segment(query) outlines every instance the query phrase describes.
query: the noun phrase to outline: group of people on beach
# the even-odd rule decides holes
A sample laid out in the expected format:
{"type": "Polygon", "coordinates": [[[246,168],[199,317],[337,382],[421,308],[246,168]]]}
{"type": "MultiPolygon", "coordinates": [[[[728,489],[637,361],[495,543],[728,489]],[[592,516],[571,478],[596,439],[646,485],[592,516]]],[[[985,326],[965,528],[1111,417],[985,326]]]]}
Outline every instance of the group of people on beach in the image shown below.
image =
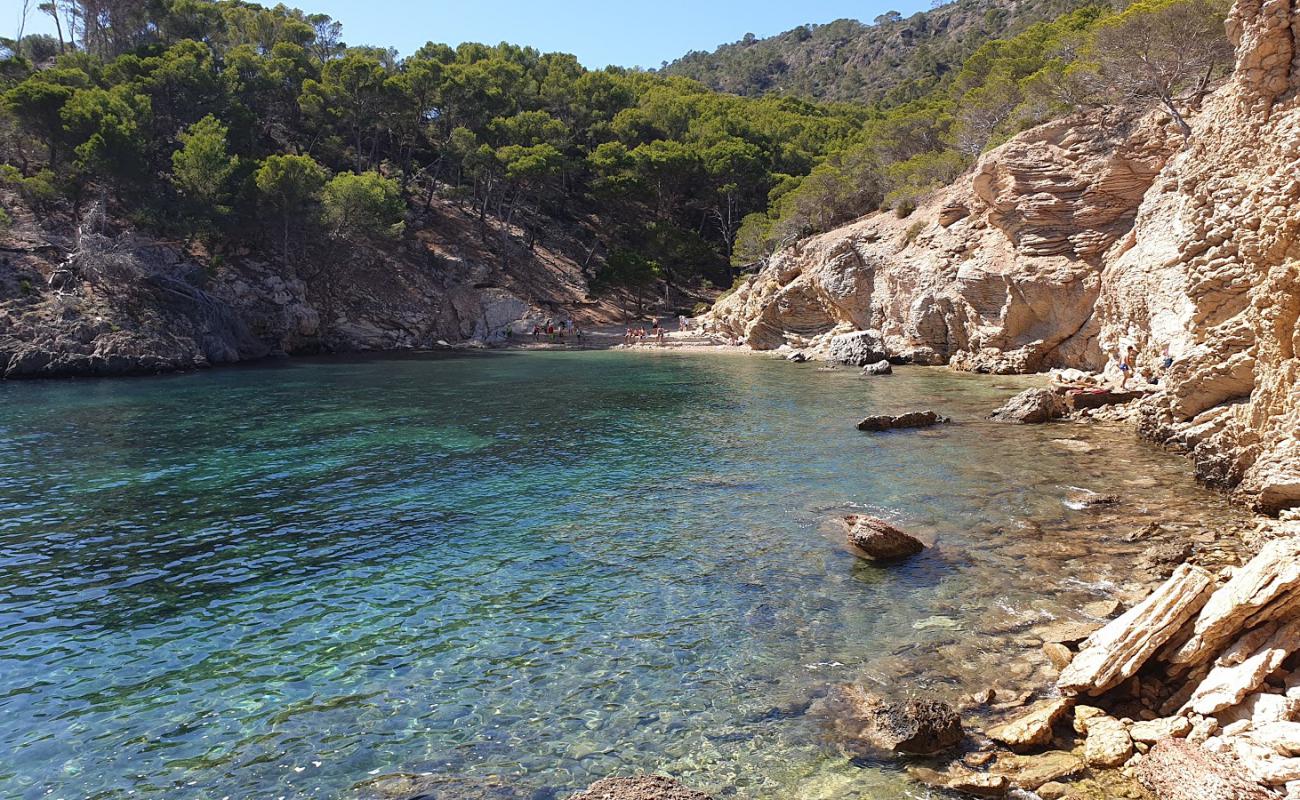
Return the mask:
{"type": "Polygon", "coordinates": [[[666,330],[656,319],[648,335],[647,330],[643,326],[637,327],[628,327],[625,332],[624,341],[624,345],[643,344],[647,341],[648,336],[654,339],[656,343],[661,345],[665,343],[666,330]]]}
{"type": "MultiPolygon", "coordinates": [[[[585,334],[581,327],[572,319],[567,319],[557,322],[552,319],[548,318],[544,324],[540,323],[535,324],[532,330],[532,338],[534,342],[542,341],[544,336],[550,343],[563,343],[567,337],[574,337],[579,344],[583,342],[585,334]]],[[[511,332],[508,328],[507,338],[511,337],[511,332]]]]}

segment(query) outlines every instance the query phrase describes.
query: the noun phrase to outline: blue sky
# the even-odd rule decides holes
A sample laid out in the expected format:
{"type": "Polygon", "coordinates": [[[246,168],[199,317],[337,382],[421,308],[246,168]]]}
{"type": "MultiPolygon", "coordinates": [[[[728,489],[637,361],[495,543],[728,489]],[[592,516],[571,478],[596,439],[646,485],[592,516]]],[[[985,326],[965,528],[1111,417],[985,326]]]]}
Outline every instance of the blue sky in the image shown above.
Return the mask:
{"type": "MultiPolygon", "coordinates": [[[[611,64],[653,68],[690,50],[711,50],[719,44],[739,40],[747,31],[765,37],[805,23],[823,23],[844,17],[868,21],[891,9],[907,15],[930,7],[928,0],[707,0],[638,0],[631,2],[588,0],[425,0],[284,0],[285,4],[330,14],[344,24],[344,40],[351,44],[394,46],[407,55],[426,41],[449,42],[477,41],[493,44],[502,41],[575,54],[590,69],[611,64]]],[[[27,30],[54,33],[47,16],[36,15],[27,30]]],[[[262,0],[262,5],[274,5],[276,0],[262,0]]]]}

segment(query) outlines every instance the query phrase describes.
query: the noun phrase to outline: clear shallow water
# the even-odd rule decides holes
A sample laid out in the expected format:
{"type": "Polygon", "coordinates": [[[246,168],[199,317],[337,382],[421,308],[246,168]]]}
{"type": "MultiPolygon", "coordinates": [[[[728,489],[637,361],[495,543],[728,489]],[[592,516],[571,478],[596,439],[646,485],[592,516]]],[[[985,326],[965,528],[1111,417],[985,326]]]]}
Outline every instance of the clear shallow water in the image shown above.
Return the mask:
{"type": "Polygon", "coordinates": [[[980,419],[1023,382],[916,368],[877,380],[761,358],[592,352],[293,362],[154,379],[0,384],[0,796],[18,798],[347,798],[368,775],[406,770],[509,778],[548,798],[610,774],[660,770],[719,793],[758,798],[902,798],[909,789],[895,768],[849,763],[806,707],[830,686],[855,681],[951,697],[989,681],[1050,679],[1026,625],[1063,616],[1124,584],[1142,547],[1123,536],[1151,521],[1167,523],[1157,539],[1227,528],[1241,519],[1216,496],[1193,487],[1184,462],[1107,429],[1072,425],[998,426],[980,419]],[[843,548],[834,515],[861,508],[898,519],[938,547],[890,571],[868,567],[843,548]],[[930,431],[867,436],[852,429],[861,414],[924,406],[953,415],[959,424],[930,431]],[[1074,511],[1061,502],[1072,485],[1124,494],[1121,511],[1074,511]]]}

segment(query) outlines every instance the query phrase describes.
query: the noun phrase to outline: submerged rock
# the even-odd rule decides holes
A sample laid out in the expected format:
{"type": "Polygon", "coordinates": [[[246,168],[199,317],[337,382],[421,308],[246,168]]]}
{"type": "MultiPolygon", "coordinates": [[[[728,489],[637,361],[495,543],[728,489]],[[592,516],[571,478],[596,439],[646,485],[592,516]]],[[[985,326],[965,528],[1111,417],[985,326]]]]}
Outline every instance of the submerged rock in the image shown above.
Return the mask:
{"type": "Polygon", "coordinates": [[[867,375],[888,375],[892,374],[892,366],[888,360],[882,360],[877,362],[868,364],[862,368],[862,374],[867,375]]]}
{"type": "Polygon", "coordinates": [[[1009,779],[1004,775],[973,771],[957,765],[952,765],[944,772],[926,768],[912,768],[907,771],[912,778],[932,788],[978,797],[1003,797],[1010,785],[1009,779]]]}
{"type": "Polygon", "coordinates": [[[475,777],[456,775],[432,774],[392,773],[372,778],[355,785],[352,796],[366,800],[527,800],[534,795],[534,791],[493,777],[475,777]]]}
{"type": "Polygon", "coordinates": [[[1067,497],[1066,502],[1069,506],[1080,509],[1091,508],[1097,508],[1118,505],[1120,501],[1119,495],[1099,493],[1088,490],[1079,490],[1070,493],[1067,497]]]}
{"type": "Polygon", "coordinates": [[[1042,388],[1032,388],[1014,396],[990,415],[990,419],[1001,422],[1032,424],[1044,423],[1062,417],[1068,410],[1062,398],[1053,390],[1042,388]]]}
{"type": "Polygon", "coordinates": [[[931,755],[953,748],[965,738],[960,717],[954,709],[946,703],[932,699],[910,699],[900,702],[890,701],[855,687],[846,692],[850,712],[853,716],[859,740],[879,750],[900,754],[931,755]]]}
{"type": "Polygon", "coordinates": [[[711,800],[710,796],[702,792],[688,788],[677,781],[667,777],[655,775],[644,775],[630,778],[606,778],[594,783],[585,790],[571,796],[568,800],[711,800]]]}
{"type": "Polygon", "coordinates": [[[922,552],[925,548],[924,544],[914,537],[902,531],[885,521],[875,517],[863,515],[849,515],[844,519],[849,526],[848,542],[872,560],[879,561],[890,561],[903,559],[922,552]]]}
{"type": "Polygon", "coordinates": [[[1084,761],[1071,753],[1057,750],[1035,755],[1001,754],[990,769],[992,773],[1006,776],[1015,786],[1032,791],[1046,783],[1077,774],[1085,769],[1084,761]]]}
{"type": "Polygon", "coordinates": [[[928,427],[937,424],[950,422],[950,419],[930,410],[909,412],[899,415],[871,415],[859,422],[857,426],[859,431],[875,432],[906,428],[928,427]]]}

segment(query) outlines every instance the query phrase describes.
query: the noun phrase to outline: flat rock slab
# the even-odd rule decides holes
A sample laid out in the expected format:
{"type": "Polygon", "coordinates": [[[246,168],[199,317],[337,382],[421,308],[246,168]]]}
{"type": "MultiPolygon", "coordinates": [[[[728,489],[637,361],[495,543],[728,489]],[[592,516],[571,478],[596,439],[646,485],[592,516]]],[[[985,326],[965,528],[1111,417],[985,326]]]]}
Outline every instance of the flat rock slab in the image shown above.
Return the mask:
{"type": "Polygon", "coordinates": [[[898,429],[929,427],[938,424],[950,422],[950,419],[931,410],[909,412],[899,415],[875,415],[869,416],[860,421],[857,426],[858,430],[869,432],[877,432],[898,429]]]}
{"type": "Polygon", "coordinates": [[[1065,394],[1064,401],[1070,411],[1099,408],[1110,405],[1127,403],[1143,397],[1145,393],[1140,391],[1120,392],[1103,390],[1097,391],[1085,391],[1070,391],[1065,394]]]}
{"type": "Polygon", "coordinates": [[[944,773],[932,769],[913,767],[908,770],[909,775],[929,787],[976,797],[1002,797],[1007,793],[1010,783],[1008,776],[974,771],[959,767],[951,767],[944,773]]]}

